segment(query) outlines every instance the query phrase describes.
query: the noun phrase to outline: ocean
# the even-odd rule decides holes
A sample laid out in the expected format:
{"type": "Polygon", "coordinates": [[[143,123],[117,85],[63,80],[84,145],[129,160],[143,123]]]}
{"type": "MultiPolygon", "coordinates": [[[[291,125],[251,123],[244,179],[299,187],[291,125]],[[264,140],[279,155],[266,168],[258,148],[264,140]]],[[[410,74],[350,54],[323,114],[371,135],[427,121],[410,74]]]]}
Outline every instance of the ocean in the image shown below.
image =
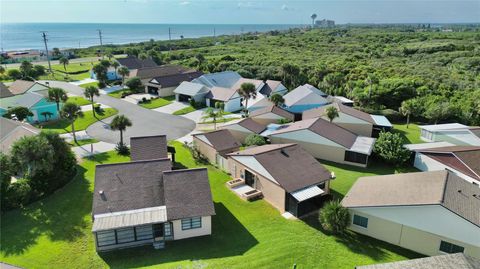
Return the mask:
{"type": "Polygon", "coordinates": [[[171,39],[192,38],[207,36],[214,36],[214,30],[216,35],[235,34],[250,32],[264,32],[272,30],[285,30],[291,28],[299,27],[301,25],[262,25],[250,24],[242,25],[224,24],[220,25],[194,24],[111,24],[86,23],[2,23],[0,26],[0,50],[7,51],[33,49],[44,49],[43,39],[40,32],[44,31],[47,32],[48,44],[49,48],[82,48],[100,44],[98,29],[102,31],[102,36],[103,44],[122,44],[146,41],[151,39],[158,40],[169,40],[169,28],[171,39]]]}

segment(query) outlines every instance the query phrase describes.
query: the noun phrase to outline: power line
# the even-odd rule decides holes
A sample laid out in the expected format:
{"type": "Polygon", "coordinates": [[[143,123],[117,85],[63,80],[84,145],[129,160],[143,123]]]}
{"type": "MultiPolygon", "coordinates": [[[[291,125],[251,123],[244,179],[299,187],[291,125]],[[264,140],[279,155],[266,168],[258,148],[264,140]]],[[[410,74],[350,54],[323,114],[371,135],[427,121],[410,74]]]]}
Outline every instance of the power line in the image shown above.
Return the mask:
{"type": "Polygon", "coordinates": [[[49,56],[47,42],[48,38],[47,40],[47,35],[45,31],[43,31],[42,34],[43,39],[45,47],[47,60],[48,61],[49,71],[52,75],[52,70],[49,56]]]}

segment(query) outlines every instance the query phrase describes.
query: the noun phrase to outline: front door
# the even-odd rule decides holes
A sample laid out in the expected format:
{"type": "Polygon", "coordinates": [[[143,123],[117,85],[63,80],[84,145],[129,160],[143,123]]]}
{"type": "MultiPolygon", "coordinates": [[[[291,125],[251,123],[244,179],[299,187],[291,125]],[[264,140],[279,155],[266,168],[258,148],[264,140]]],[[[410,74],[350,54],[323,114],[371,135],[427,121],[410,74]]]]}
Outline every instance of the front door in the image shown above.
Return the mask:
{"type": "Polygon", "coordinates": [[[253,188],[254,188],[255,178],[254,174],[253,174],[247,170],[245,170],[245,184],[253,188]]]}
{"type": "Polygon", "coordinates": [[[164,224],[162,223],[158,223],[160,224],[155,224],[153,225],[153,229],[154,241],[163,241],[164,239],[164,224]]]}

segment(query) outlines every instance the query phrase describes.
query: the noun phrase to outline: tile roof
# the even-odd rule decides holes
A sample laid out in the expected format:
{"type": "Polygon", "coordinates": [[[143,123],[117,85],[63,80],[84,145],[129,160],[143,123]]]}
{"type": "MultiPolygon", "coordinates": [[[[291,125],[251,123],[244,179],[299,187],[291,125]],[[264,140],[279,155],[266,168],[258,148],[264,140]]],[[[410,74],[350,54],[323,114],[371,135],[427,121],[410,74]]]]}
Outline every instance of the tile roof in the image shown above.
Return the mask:
{"type": "Polygon", "coordinates": [[[153,136],[132,137],[130,138],[131,156],[131,160],[134,161],[144,160],[161,159],[168,158],[167,147],[167,140],[166,135],[157,135],[153,136]]]}
{"type": "Polygon", "coordinates": [[[0,83],[0,98],[2,98],[14,96],[15,95],[11,92],[9,90],[7,86],[1,82],[0,83]]]}
{"type": "Polygon", "coordinates": [[[288,192],[293,192],[310,186],[317,185],[330,179],[331,173],[313,157],[297,144],[272,144],[255,147],[229,154],[233,159],[236,156],[253,156],[275,180],[278,184],[288,192]]]}
{"type": "Polygon", "coordinates": [[[206,168],[198,168],[200,169],[177,170],[164,172],[163,176],[165,195],[165,202],[167,209],[167,216],[169,220],[181,219],[190,217],[209,216],[215,215],[215,211],[208,177],[208,172],[206,168]]]}
{"type": "Polygon", "coordinates": [[[466,255],[463,253],[457,253],[453,254],[439,255],[435,256],[415,259],[388,263],[371,265],[359,266],[354,267],[357,269],[480,269],[480,260],[474,258],[466,255]]]}
{"type": "Polygon", "coordinates": [[[188,71],[183,73],[164,76],[155,77],[151,80],[148,83],[157,86],[159,85],[164,88],[178,86],[181,82],[188,81],[188,82],[204,74],[200,71],[192,70],[188,70],[188,71]]]}
{"type": "Polygon", "coordinates": [[[480,198],[480,190],[477,185],[472,184],[450,172],[444,170],[438,171],[409,173],[366,177],[359,178],[344,198],[342,204],[346,207],[367,207],[390,206],[431,205],[441,205],[465,219],[480,227],[480,198]]]}
{"type": "Polygon", "coordinates": [[[250,118],[246,118],[236,123],[237,124],[257,134],[259,134],[265,130],[266,128],[267,127],[257,122],[250,118]]]}
{"type": "Polygon", "coordinates": [[[29,90],[36,82],[32,81],[19,80],[15,80],[9,87],[9,90],[12,94],[17,95],[22,94],[29,90]]]}
{"type": "Polygon", "coordinates": [[[273,104],[268,105],[268,106],[255,110],[248,115],[253,118],[262,115],[269,113],[272,113],[289,120],[293,121],[294,119],[294,114],[283,109],[273,104]]]}
{"type": "Polygon", "coordinates": [[[151,59],[147,59],[143,60],[139,59],[138,58],[133,56],[128,56],[130,57],[116,59],[122,66],[126,66],[128,69],[133,70],[131,69],[136,69],[148,67],[154,67],[158,65],[151,59]]]}
{"type": "Polygon", "coordinates": [[[320,117],[328,115],[327,114],[327,108],[330,107],[335,107],[338,111],[367,122],[373,124],[375,124],[375,122],[372,118],[370,114],[364,112],[341,104],[339,103],[333,103],[328,105],[320,107],[305,111],[302,115],[302,119],[307,119],[320,117]]]}
{"type": "Polygon", "coordinates": [[[241,145],[228,130],[224,129],[214,131],[205,133],[194,134],[193,137],[204,136],[209,141],[211,145],[215,150],[219,152],[229,150],[234,150],[238,149],[241,145]]]}

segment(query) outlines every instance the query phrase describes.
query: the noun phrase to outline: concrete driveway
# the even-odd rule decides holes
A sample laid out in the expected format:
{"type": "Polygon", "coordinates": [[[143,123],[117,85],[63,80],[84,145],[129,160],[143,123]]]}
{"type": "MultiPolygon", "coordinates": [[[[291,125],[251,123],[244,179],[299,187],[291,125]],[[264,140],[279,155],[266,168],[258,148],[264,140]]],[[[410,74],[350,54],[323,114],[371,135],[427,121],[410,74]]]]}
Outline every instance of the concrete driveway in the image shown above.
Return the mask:
{"type": "Polygon", "coordinates": [[[189,106],[189,104],[175,101],[174,100],[171,104],[154,109],[153,110],[158,112],[172,114],[177,111],[184,108],[189,106]]]}
{"type": "MultiPolygon", "coordinates": [[[[128,145],[131,136],[139,136],[165,134],[168,140],[173,140],[184,136],[190,132],[195,128],[195,122],[186,118],[169,114],[156,112],[128,102],[106,95],[101,95],[95,99],[95,101],[117,109],[119,113],[128,117],[132,121],[133,126],[128,128],[124,134],[124,140],[128,145]]],[[[110,117],[94,124],[87,128],[86,132],[90,136],[98,140],[110,143],[118,143],[119,139],[119,132],[110,130],[109,125],[113,117],[110,117]]],[[[64,89],[69,92],[83,97],[83,88],[66,82],[53,81],[49,81],[50,87],[59,87],[64,89]]]]}

